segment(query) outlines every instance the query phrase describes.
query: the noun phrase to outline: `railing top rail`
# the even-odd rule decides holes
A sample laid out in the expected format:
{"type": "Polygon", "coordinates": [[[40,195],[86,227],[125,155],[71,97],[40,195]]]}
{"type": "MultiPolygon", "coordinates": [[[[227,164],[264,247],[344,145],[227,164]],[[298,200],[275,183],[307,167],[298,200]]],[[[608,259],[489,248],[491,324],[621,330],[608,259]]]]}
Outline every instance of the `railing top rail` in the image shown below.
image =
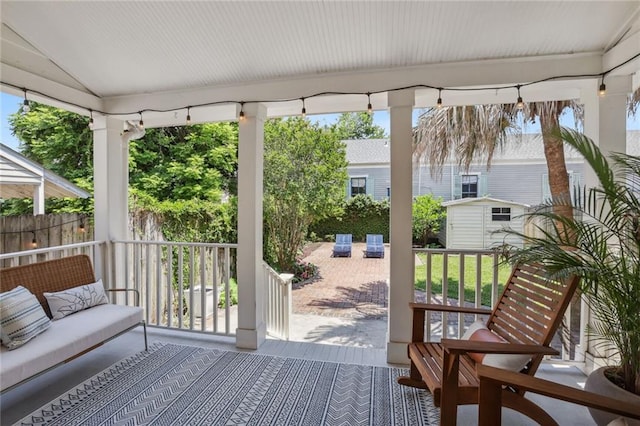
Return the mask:
{"type": "Polygon", "coordinates": [[[28,256],[64,250],[74,249],[93,246],[105,244],[105,241],[91,241],[87,242],[84,242],[44,248],[36,249],[32,249],[23,251],[0,254],[0,260],[8,259],[17,257],[28,256]]]}
{"type": "Polygon", "coordinates": [[[430,248],[413,248],[413,253],[425,253],[442,254],[446,253],[451,254],[484,254],[491,255],[499,253],[499,250],[483,249],[450,249],[442,248],[444,249],[430,248]]]}
{"type": "Polygon", "coordinates": [[[239,247],[237,243],[211,243],[189,242],[158,241],[144,240],[113,240],[110,242],[121,244],[121,243],[128,244],[151,245],[175,246],[196,247],[206,247],[229,248],[235,248],[239,247]]]}

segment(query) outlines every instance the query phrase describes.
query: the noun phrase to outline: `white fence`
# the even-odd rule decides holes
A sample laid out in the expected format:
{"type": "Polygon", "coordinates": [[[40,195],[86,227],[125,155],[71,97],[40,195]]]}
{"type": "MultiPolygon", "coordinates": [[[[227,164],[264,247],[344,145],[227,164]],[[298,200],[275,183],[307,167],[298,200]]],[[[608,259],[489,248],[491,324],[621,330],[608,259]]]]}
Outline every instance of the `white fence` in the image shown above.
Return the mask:
{"type": "Polygon", "coordinates": [[[237,244],[225,244],[143,241],[135,241],[113,241],[111,253],[112,273],[118,287],[131,288],[139,291],[145,312],[145,319],[150,326],[196,331],[229,336],[234,335],[237,327],[237,309],[227,302],[238,297],[235,278],[237,244]]]}
{"type": "Polygon", "coordinates": [[[279,274],[263,261],[265,287],[266,291],[265,304],[265,310],[267,318],[267,332],[270,336],[286,340],[290,339],[290,322],[292,314],[292,284],[293,274],[279,274]]]}
{"type": "Polygon", "coordinates": [[[87,255],[91,258],[97,278],[101,278],[108,283],[107,243],[103,241],[90,241],[59,246],[0,254],[0,263],[3,268],[40,262],[74,255],[83,254],[87,255]]]}
{"type": "MultiPolygon", "coordinates": [[[[468,306],[491,309],[499,298],[511,268],[507,265],[501,265],[499,252],[488,250],[417,249],[413,249],[415,260],[424,264],[424,273],[416,274],[414,281],[424,281],[426,302],[454,306],[468,306]],[[473,288],[473,294],[470,295],[469,287],[473,288]],[[468,292],[465,298],[465,286],[468,292]],[[434,282],[438,283],[437,290],[434,282]]],[[[562,352],[561,359],[580,361],[584,360],[585,335],[584,314],[581,310],[581,302],[569,305],[559,333],[551,344],[562,352]]],[[[460,338],[464,332],[465,326],[478,319],[480,315],[442,312],[433,312],[425,316],[425,339],[430,340],[437,340],[441,338],[460,338]]]]}

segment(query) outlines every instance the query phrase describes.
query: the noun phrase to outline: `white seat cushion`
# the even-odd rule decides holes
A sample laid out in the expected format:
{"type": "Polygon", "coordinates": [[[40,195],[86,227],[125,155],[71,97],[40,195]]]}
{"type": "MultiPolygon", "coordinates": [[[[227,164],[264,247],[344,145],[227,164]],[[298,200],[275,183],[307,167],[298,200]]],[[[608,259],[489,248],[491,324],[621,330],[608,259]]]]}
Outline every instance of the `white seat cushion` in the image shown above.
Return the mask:
{"type": "Polygon", "coordinates": [[[0,354],[0,375],[1,379],[0,388],[5,389],[29,377],[58,364],[69,358],[98,344],[141,322],[143,318],[143,308],[109,304],[104,304],[81,311],[52,322],[48,329],[23,346],[10,351],[2,346],[0,354]]]}

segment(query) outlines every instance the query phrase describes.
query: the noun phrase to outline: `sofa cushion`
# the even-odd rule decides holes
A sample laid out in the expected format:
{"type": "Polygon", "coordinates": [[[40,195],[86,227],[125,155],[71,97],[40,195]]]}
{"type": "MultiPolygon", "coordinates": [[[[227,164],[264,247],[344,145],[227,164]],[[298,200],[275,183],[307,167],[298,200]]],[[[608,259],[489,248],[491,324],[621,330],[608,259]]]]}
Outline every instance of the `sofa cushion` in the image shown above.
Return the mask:
{"type": "MultiPolygon", "coordinates": [[[[493,354],[469,353],[468,355],[477,362],[482,364],[517,372],[524,368],[531,358],[531,355],[511,354],[493,354]]],[[[487,328],[484,322],[480,320],[470,325],[462,337],[463,340],[490,342],[500,342],[507,343],[507,341],[487,328]]]]}
{"type": "Polygon", "coordinates": [[[47,301],[53,320],[57,320],[73,313],[99,305],[108,303],[108,302],[101,279],[94,283],[79,286],[53,293],[45,292],[43,294],[47,301]]]}
{"type": "Polygon", "coordinates": [[[1,359],[0,366],[1,388],[5,389],[15,384],[62,362],[140,323],[143,319],[143,308],[109,304],[104,304],[74,314],[52,322],[49,330],[41,335],[30,344],[10,351],[3,347],[0,350],[1,359]]]}
{"type": "Polygon", "coordinates": [[[10,291],[0,294],[0,337],[4,346],[11,350],[20,347],[49,328],[51,323],[37,299],[31,292],[22,286],[19,286],[10,291]]]}

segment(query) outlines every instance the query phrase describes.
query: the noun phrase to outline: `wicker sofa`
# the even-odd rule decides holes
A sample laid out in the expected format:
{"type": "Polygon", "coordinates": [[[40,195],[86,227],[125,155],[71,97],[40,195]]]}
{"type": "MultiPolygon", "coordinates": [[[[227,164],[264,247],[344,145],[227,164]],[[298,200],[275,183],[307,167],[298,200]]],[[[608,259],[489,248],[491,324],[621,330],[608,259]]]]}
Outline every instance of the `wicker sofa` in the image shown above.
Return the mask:
{"type": "MultiPolygon", "coordinates": [[[[12,350],[7,349],[3,344],[0,350],[0,391],[4,392],[48,370],[73,359],[101,345],[105,342],[140,325],[144,326],[144,345],[147,350],[146,326],[143,319],[143,310],[139,307],[107,303],[79,311],[51,322],[49,328],[22,346],[12,350]]],[[[36,296],[48,317],[53,317],[43,293],[53,293],[96,282],[90,258],[85,255],[77,255],[26,265],[0,269],[0,292],[4,293],[21,286],[27,289],[36,296]]],[[[136,291],[115,289],[115,291],[136,291]]]]}

